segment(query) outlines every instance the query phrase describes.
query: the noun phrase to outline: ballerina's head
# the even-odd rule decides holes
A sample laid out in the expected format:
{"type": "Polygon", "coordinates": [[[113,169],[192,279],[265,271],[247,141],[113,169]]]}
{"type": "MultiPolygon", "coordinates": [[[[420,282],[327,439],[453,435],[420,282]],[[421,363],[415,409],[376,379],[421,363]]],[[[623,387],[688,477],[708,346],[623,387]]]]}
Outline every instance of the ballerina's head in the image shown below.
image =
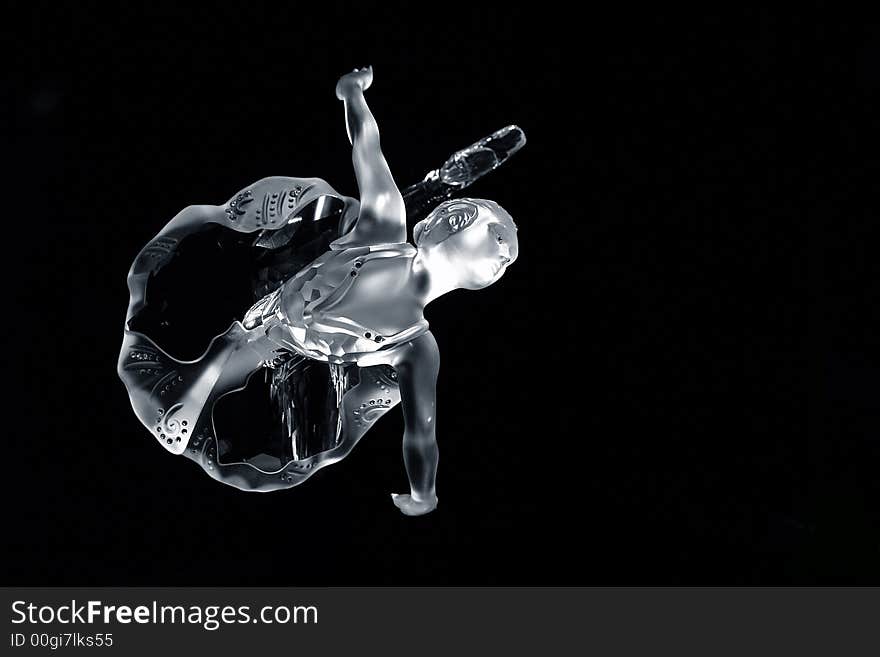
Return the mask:
{"type": "Polygon", "coordinates": [[[464,198],[447,201],[439,205],[424,219],[414,226],[414,242],[430,264],[430,269],[450,279],[445,287],[451,288],[482,289],[498,280],[518,255],[517,228],[511,216],[495,202],[483,199],[464,198]]]}

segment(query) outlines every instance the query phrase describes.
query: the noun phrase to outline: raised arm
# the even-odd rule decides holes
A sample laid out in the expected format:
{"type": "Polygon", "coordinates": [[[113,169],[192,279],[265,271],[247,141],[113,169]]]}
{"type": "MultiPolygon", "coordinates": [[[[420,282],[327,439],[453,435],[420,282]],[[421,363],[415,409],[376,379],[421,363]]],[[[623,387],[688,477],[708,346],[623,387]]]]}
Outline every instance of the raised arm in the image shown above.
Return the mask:
{"type": "Polygon", "coordinates": [[[407,238],[406,227],[406,212],[402,196],[395,183],[380,147],[378,126],[364,98],[364,92],[372,83],[372,67],[345,74],[339,81],[336,88],[336,96],[344,102],[347,132],[352,146],[352,158],[360,195],[360,213],[354,228],[345,236],[334,242],[334,247],[343,247],[405,242],[407,238]]]}
{"type": "Polygon", "coordinates": [[[432,333],[428,332],[406,345],[394,367],[397,372],[405,425],[403,441],[403,457],[411,488],[410,494],[391,495],[395,504],[405,515],[423,515],[436,508],[438,500],[435,488],[438,453],[435,431],[436,411],[436,385],[439,366],[439,350],[432,333]]]}

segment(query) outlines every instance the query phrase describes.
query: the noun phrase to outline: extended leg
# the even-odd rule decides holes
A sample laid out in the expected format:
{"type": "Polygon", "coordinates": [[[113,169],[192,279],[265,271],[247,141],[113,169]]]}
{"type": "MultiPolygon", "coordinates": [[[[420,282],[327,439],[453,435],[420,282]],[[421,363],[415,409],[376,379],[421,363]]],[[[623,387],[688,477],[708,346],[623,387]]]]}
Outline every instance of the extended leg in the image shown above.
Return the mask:
{"type": "Polygon", "coordinates": [[[364,98],[364,91],[372,82],[372,69],[364,69],[347,75],[340,79],[336,94],[344,101],[347,131],[352,145],[352,158],[360,194],[360,213],[354,229],[347,235],[334,243],[335,246],[350,246],[406,242],[406,214],[403,199],[395,183],[380,146],[378,126],[364,98]]]}

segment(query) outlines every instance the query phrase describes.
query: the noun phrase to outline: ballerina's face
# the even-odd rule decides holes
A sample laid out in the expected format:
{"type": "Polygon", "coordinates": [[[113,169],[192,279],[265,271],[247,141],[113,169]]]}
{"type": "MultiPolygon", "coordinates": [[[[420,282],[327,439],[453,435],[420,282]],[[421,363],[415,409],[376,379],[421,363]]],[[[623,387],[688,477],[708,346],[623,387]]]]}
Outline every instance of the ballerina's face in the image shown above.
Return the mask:
{"type": "Polygon", "coordinates": [[[448,238],[447,253],[460,274],[460,286],[469,289],[482,289],[498,280],[518,255],[518,245],[515,225],[509,215],[503,216],[492,212],[478,218],[471,226],[448,238]]]}

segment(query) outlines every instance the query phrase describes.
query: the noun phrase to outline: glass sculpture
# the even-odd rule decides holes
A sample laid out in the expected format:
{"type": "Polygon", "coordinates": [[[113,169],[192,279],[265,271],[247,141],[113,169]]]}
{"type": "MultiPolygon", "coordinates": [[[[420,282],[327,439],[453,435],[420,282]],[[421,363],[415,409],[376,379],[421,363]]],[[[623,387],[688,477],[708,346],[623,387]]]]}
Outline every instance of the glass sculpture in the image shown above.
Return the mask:
{"type": "Polygon", "coordinates": [[[492,200],[451,197],[497,167],[525,144],[524,132],[512,125],[458,152],[416,184],[400,192],[380,148],[378,127],[363,96],[373,80],[371,66],[340,77],[335,92],[343,103],[360,199],[343,196],[320,178],[268,177],[246,187],[223,205],[192,205],[179,212],[138,254],[127,276],[130,298],[118,368],[137,417],[167,451],[193,459],[215,480],[248,491],[272,491],[296,486],[323,467],[344,458],[378,418],[400,402],[404,416],[403,457],[411,492],[392,496],[395,505],[406,515],[422,515],[437,507],[435,481],[438,459],[435,393],[439,361],[438,346],[423,315],[424,307],[438,296],[458,288],[481,289],[497,281],[518,256],[517,229],[510,215],[492,200]],[[233,309],[208,345],[183,335],[197,333],[223,305],[245,297],[249,303],[233,309]],[[207,245],[229,261],[209,283],[192,284],[210,254],[207,245]],[[263,402],[261,409],[227,403],[235,392],[263,402]],[[252,419],[269,416],[268,429],[257,430],[252,419]],[[177,356],[196,345],[198,350],[190,360],[177,356]],[[408,222],[413,223],[413,245],[407,241],[408,222]],[[202,303],[197,315],[185,314],[202,303]],[[210,289],[217,299],[206,303],[210,289]]]}

